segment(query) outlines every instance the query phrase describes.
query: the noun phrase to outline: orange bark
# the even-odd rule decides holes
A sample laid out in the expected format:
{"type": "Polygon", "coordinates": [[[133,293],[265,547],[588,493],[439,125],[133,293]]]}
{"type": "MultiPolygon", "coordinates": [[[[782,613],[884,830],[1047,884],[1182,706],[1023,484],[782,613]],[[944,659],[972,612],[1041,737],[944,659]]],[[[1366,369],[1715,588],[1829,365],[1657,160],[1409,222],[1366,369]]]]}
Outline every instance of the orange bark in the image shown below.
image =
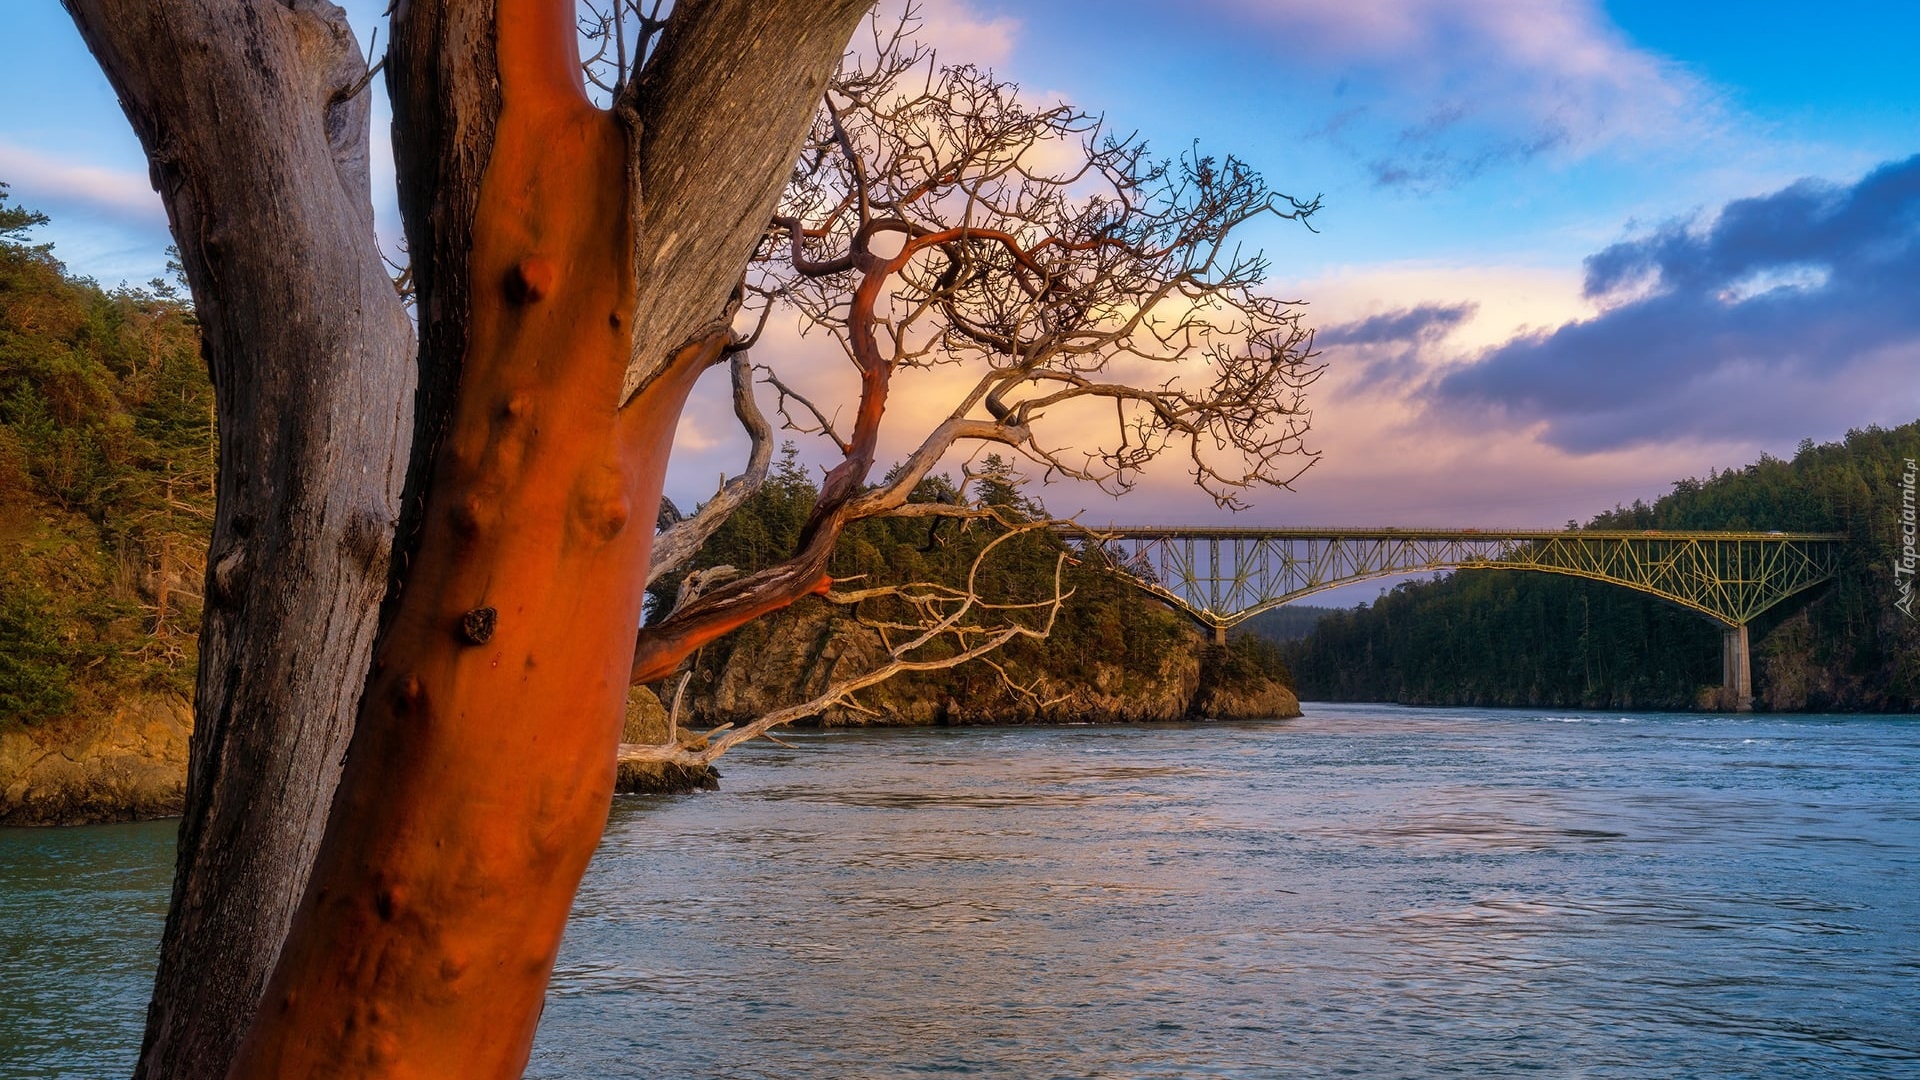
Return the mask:
{"type": "Polygon", "coordinates": [[[683,398],[720,341],[693,344],[625,410],[616,407],[629,352],[634,294],[625,130],[590,104],[580,85],[570,1],[498,0],[497,48],[503,103],[474,227],[470,337],[451,432],[439,453],[424,531],[391,626],[376,653],[343,777],[305,897],[232,1077],[516,1077],[523,1071],[570,902],[606,822],[630,662],[668,451],[683,398]]]}
{"type": "Polygon", "coordinates": [[[834,581],[825,569],[834,546],[846,525],[856,518],[849,506],[871,472],[880,428],[885,413],[893,367],[881,352],[876,336],[876,310],[888,279],[902,268],[915,250],[911,246],[893,259],[857,258],[848,265],[865,265],[865,272],[850,301],[849,337],[860,379],[861,392],[852,433],[844,445],[844,459],[826,474],[816,503],[800,533],[798,552],[786,562],[704,596],[663,622],[639,633],[629,680],[636,685],[665,679],[687,655],[748,622],[786,607],[805,594],[826,595],[834,581]]]}
{"type": "Polygon", "coordinates": [[[736,602],[694,621],[641,631],[632,659],[629,681],[635,686],[663,680],[673,673],[687,656],[747,623],[787,607],[804,595],[825,596],[832,588],[834,578],[811,565],[824,563],[838,532],[836,528],[816,550],[805,550],[786,566],[794,571],[778,582],[739,594],[736,602]]]}

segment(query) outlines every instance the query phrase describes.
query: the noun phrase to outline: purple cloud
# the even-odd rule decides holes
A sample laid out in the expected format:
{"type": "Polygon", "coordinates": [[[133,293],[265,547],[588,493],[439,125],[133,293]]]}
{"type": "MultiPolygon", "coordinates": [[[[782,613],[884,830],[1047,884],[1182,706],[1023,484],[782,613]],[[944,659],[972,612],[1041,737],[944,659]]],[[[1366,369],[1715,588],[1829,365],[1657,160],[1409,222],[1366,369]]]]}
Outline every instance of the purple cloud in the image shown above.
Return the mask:
{"type": "Polygon", "coordinates": [[[1433,340],[1444,335],[1477,311],[1477,305],[1470,302],[1450,305],[1426,304],[1376,315],[1356,322],[1339,324],[1319,330],[1315,337],[1317,344],[1328,346],[1345,345],[1360,346],[1433,340]]]}
{"type": "Polygon", "coordinates": [[[1920,156],[1882,165],[1850,187],[1805,180],[1768,195],[1728,203],[1708,225],[1677,223],[1605,249],[1586,260],[1585,293],[1612,306],[1593,319],[1514,339],[1439,381],[1435,392],[1440,403],[1492,406],[1525,423],[1545,421],[1547,440],[1569,450],[1590,451],[1690,437],[1750,439],[1757,430],[1809,433],[1904,418],[1920,408],[1920,156]]]}

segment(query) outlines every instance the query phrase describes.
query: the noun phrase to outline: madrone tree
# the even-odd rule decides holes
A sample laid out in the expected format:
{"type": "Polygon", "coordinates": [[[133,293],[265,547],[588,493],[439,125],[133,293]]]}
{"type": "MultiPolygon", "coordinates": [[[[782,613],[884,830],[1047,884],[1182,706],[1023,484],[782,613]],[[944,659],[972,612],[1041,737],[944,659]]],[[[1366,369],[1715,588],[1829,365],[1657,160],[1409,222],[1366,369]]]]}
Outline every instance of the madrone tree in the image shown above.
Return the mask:
{"type": "MultiPolygon", "coordinates": [[[[834,540],[850,521],[877,516],[992,517],[990,511],[909,498],[956,446],[1002,444],[1026,456],[1041,472],[1123,492],[1149,462],[1172,451],[1217,503],[1235,507],[1250,486],[1287,486],[1310,464],[1304,391],[1319,376],[1297,306],[1258,293],[1267,262],[1234,244],[1237,229],[1264,215],[1306,220],[1318,206],[1274,193],[1244,163],[1195,156],[1157,161],[1138,140],[1107,138],[1096,118],[1069,106],[1029,107],[1011,84],[973,66],[942,66],[909,36],[909,21],[875,22],[873,39],[833,79],[792,179],[742,282],[742,302],[754,331],[733,343],[737,392],[745,353],[771,318],[787,316],[804,332],[828,334],[848,363],[856,400],[845,424],[774,367],[762,366],[786,430],[819,436],[836,456],[791,561],[719,589],[697,591],[641,636],[633,678],[644,683],[668,674],[712,621],[738,626],[737,612],[767,610],[824,573],[834,540]],[[895,376],[930,371],[956,376],[946,414],[880,483],[868,481],[895,376]]],[[[958,656],[975,657],[1025,630],[965,621],[983,605],[978,595],[920,583],[825,593],[839,602],[912,597],[922,617],[878,668],[696,750],[626,747],[623,756],[701,763],[772,725],[816,712],[888,674],[958,656]]],[[[751,468],[690,519],[663,534],[656,576],[689,554],[765,473],[771,430],[752,401],[736,394],[735,407],[754,444],[751,468]]]]}
{"type": "Polygon", "coordinates": [[[1255,213],[1285,212],[1245,169],[1195,159],[1164,169],[1127,144],[1097,143],[1063,176],[1040,173],[1022,148],[1095,131],[1068,112],[1031,113],[985,75],[928,69],[923,92],[902,91],[913,63],[887,60],[816,109],[867,0],[682,0],[609,12],[605,109],[584,91],[574,0],[398,0],[385,65],[415,309],[411,320],[372,235],[366,62],[342,13],[324,0],[64,0],[143,140],[198,306],[222,434],[187,813],[140,1071],[146,1077],[517,1076],[524,1065],[569,904],[605,821],[627,684],[664,676],[693,648],[805,594],[831,590],[824,558],[847,521],[908,508],[902,485],[868,483],[892,374],[918,364],[972,362],[985,373],[906,466],[918,475],[963,438],[1006,443],[1057,469],[1123,484],[1148,456],[1180,444],[1217,495],[1272,473],[1266,429],[1294,414],[1305,345],[1286,309],[1251,296],[1259,264],[1231,254],[1226,234],[1255,213]],[[637,638],[667,455],[684,397],[704,368],[729,360],[743,382],[741,307],[772,300],[840,338],[859,375],[859,400],[846,433],[807,401],[841,454],[791,560],[692,598],[637,638]],[[1035,437],[1043,414],[1091,400],[1112,408],[1120,439],[1082,459],[1035,437]],[[1120,368],[1167,360],[1178,374],[1145,387],[1120,368]]]}

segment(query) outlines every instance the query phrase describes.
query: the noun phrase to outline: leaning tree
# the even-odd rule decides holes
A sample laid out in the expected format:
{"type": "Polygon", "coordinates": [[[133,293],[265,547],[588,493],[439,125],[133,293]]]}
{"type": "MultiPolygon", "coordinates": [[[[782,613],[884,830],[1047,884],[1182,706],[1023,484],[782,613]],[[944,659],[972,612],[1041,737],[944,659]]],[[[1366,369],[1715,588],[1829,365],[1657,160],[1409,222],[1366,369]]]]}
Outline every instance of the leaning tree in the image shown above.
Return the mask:
{"type": "MultiPolygon", "coordinates": [[[[1259,263],[1234,256],[1226,235],[1251,214],[1311,208],[1276,204],[1246,169],[1194,159],[1163,170],[1126,143],[1094,145],[1068,174],[1043,178],[1020,149],[1076,132],[1071,114],[1024,111],[978,73],[928,71],[923,92],[901,92],[909,65],[883,63],[816,110],[868,0],[699,0],[619,6],[597,27],[613,40],[602,108],[583,89],[574,0],[398,0],[385,62],[414,307],[411,319],[374,241],[368,162],[368,66],[341,11],[323,0],[64,0],[143,142],[198,305],[222,435],[188,797],[175,884],[140,1069],[144,1076],[514,1076],[524,1065],[569,904],[605,821],[627,685],[666,673],[697,645],[831,583],[824,557],[847,522],[907,506],[899,483],[868,483],[893,373],[916,364],[975,361],[985,373],[907,464],[920,474],[961,438],[1005,442],[1062,471],[1123,483],[1147,456],[1180,444],[1217,495],[1271,471],[1287,437],[1249,436],[1295,408],[1305,344],[1285,308],[1252,298],[1259,263]],[[685,397],[703,369],[730,359],[745,383],[741,308],[776,302],[844,342],[858,378],[858,403],[799,550],[784,564],[693,597],[637,639],[668,452],[685,397]],[[1040,416],[1093,401],[1113,411],[1120,438],[1080,460],[1035,438],[1040,416]],[[1178,373],[1144,388],[1126,371],[1136,361],[1170,362],[1178,373]]],[[[780,399],[831,429],[831,414],[780,381],[780,399]]],[[[674,539],[684,549],[724,508],[674,539]]]]}
{"type": "MultiPolygon", "coordinates": [[[[833,78],[798,164],[740,285],[741,322],[753,329],[732,342],[736,411],[753,444],[750,468],[657,542],[654,578],[680,564],[764,477],[773,432],[744,386],[747,353],[771,319],[784,317],[800,332],[830,336],[847,365],[839,387],[853,401],[846,423],[779,363],[760,365],[786,430],[818,437],[833,461],[790,560],[714,590],[706,579],[639,638],[634,681],[659,679],[718,626],[738,626],[737,613],[781,605],[824,574],[834,541],[849,522],[880,516],[991,517],[995,511],[909,497],[957,447],[1003,445],[1026,457],[1043,477],[1075,480],[1116,493],[1129,489],[1147,464],[1170,453],[1182,459],[1194,482],[1222,505],[1236,507],[1250,486],[1287,487],[1316,457],[1302,446],[1310,421],[1303,394],[1319,375],[1298,306],[1258,292],[1268,264],[1234,242],[1246,223],[1267,216],[1306,220],[1317,207],[1274,192],[1245,163],[1195,156],[1159,161],[1136,139],[1107,137],[1098,119],[1068,105],[1031,106],[1013,85],[971,65],[943,66],[910,35],[911,18],[873,23],[873,37],[833,78]],[[951,395],[928,430],[879,483],[869,482],[894,381],[928,375],[951,395]]],[[[970,590],[920,582],[826,592],[829,600],[917,597],[916,621],[879,666],[699,749],[625,747],[623,757],[701,763],[777,723],[817,712],[881,675],[976,656],[1024,631],[1004,621],[967,621],[993,608],[970,590]]],[[[931,390],[920,388],[915,408],[926,411],[931,390]]]]}

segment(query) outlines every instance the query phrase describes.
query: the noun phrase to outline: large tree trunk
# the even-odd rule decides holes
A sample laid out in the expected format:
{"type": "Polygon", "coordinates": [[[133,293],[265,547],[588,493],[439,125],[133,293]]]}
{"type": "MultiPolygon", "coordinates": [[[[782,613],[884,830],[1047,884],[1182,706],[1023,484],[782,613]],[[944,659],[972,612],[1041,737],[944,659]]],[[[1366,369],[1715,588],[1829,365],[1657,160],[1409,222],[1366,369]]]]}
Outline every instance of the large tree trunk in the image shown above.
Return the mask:
{"type": "Polygon", "coordinates": [[[186,815],[181,825],[175,884],[143,1050],[141,1076],[217,1076],[251,1017],[305,882],[341,765],[376,628],[411,425],[412,331],[375,245],[368,176],[368,94],[347,95],[367,70],[342,13],[320,0],[262,4],[236,0],[67,0],[67,8],[111,80],[149,158],[195,298],[217,402],[220,437],[218,508],[210,555],[186,815]]]}
{"type": "Polygon", "coordinates": [[[235,1075],[518,1075],[572,895],[604,822],[656,505],[681,400],[724,343],[726,301],[780,191],[826,79],[867,0],[682,0],[647,72],[608,114],[580,94],[570,0],[407,0],[395,14],[396,155],[420,301],[420,407],[410,407],[409,324],[377,257],[367,193],[364,67],[340,12],[321,0],[67,0],[147,147],[200,306],[221,409],[222,488],[211,570],[189,815],[141,1071],[148,1077],[235,1075]],[[381,595],[391,596],[376,665],[366,666],[381,595]],[[317,842],[357,710],[344,780],[317,842]]]}
{"type": "MultiPolygon", "coordinates": [[[[426,309],[431,342],[463,341],[453,406],[393,615],[375,658],[344,775],[306,895],[233,1076],[518,1076],[524,1067],[573,895],[604,827],[659,498],[677,418],[692,383],[727,345],[726,302],[778,194],[833,63],[864,3],[773,7],[743,0],[681,3],[648,80],[613,113],[593,108],[581,87],[571,0],[497,0],[491,61],[396,68],[398,113],[407,130],[469,133],[439,156],[402,159],[429,168],[443,186],[486,147],[470,222],[414,218],[410,237],[443,262],[427,271],[426,309]],[[667,128],[671,142],[651,141],[633,126],[667,128]],[[660,168],[651,146],[666,146],[672,168],[660,168]]],[[[467,10],[416,3],[400,14],[399,57],[439,42],[484,42],[467,10]]]]}

